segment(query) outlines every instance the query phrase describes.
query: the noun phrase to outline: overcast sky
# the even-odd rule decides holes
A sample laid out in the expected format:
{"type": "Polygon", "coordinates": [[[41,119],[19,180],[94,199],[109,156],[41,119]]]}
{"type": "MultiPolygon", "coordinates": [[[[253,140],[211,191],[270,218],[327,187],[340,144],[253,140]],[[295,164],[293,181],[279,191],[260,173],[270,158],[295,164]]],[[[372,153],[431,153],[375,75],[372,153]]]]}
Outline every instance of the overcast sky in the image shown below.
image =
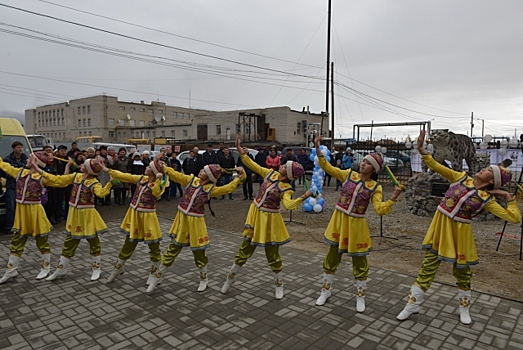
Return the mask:
{"type": "MultiPolygon", "coordinates": [[[[325,81],[327,22],[327,0],[204,1],[70,0],[0,0],[0,4],[19,8],[0,7],[0,115],[22,117],[25,109],[103,93],[115,96],[124,101],[162,101],[172,105],[213,110],[230,110],[257,107],[287,106],[300,111],[307,106],[316,114],[325,110],[325,81]],[[25,12],[20,9],[50,16],[55,19],[25,12]]],[[[485,134],[511,136],[523,133],[523,1],[487,0],[447,1],[332,0],[331,60],[335,65],[335,136],[352,137],[353,124],[431,121],[433,128],[448,128],[457,133],[470,134],[471,112],[475,113],[473,136],[481,136],[481,126],[484,119],[485,134]]],[[[373,137],[404,137],[417,135],[419,127],[374,129],[373,137]]],[[[362,137],[368,137],[370,129],[362,129],[362,137]]]]}

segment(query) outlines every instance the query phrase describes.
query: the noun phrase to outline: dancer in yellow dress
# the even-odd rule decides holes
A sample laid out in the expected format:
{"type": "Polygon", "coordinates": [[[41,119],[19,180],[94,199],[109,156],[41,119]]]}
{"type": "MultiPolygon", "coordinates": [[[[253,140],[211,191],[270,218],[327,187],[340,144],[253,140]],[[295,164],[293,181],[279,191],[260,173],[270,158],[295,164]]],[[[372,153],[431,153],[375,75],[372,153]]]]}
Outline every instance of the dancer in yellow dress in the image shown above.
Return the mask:
{"type": "Polygon", "coordinates": [[[370,203],[378,215],[385,215],[390,213],[394,204],[401,193],[402,189],[397,186],[389,200],[383,203],[382,187],[377,181],[377,173],[383,168],[383,159],[377,152],[366,155],[360,165],[359,173],[350,169],[343,170],[329,164],[320,150],[320,142],[323,137],[319,136],[315,140],[316,150],[320,167],[333,177],[342,182],[339,198],[333,214],[324,234],[324,239],[330,248],[323,262],[324,278],[321,293],[316,302],[318,306],[324,305],[326,301],[331,295],[331,288],[334,281],[334,275],[340,263],[344,253],[352,258],[353,266],[353,274],[356,280],[356,287],[357,291],[356,306],[357,312],[363,312],[365,308],[365,292],[367,288],[366,282],[369,272],[367,256],[372,250],[372,242],[365,214],[370,203]]]}
{"type": "MultiPolygon", "coordinates": [[[[90,246],[90,253],[93,258],[91,281],[99,280],[101,272],[101,245],[98,235],[103,233],[107,230],[107,226],[98,212],[95,208],[95,196],[99,198],[103,198],[111,192],[112,182],[110,181],[103,187],[95,176],[101,171],[102,167],[101,163],[94,159],[87,159],[80,167],[80,173],[60,175],[52,175],[39,170],[49,186],[58,187],[65,187],[72,185],[71,195],[69,201],[69,208],[65,227],[67,234],[64,240],[62,252],[59,263],[54,273],[47,278],[48,281],[52,281],[67,274],[70,261],[74,256],[77,249],[82,239],[86,239],[90,246]]],[[[73,161],[69,159],[66,170],[67,173],[73,161]]]]}
{"type": "Polygon", "coordinates": [[[160,267],[151,280],[146,293],[152,292],[162,279],[166,269],[171,266],[183,247],[190,247],[194,257],[195,264],[200,270],[200,282],[198,292],[204,291],[208,286],[207,269],[208,259],[206,251],[210,243],[204,217],[205,205],[213,197],[218,197],[233,192],[241,182],[245,180],[245,171],[241,168],[236,168],[239,177],[224,186],[214,186],[222,173],[222,168],[215,164],[208,164],[200,171],[198,177],[192,175],[185,175],[169,167],[165,167],[165,172],[173,182],[178,183],[185,187],[184,193],[178,206],[178,211],[170,230],[172,242],[162,257],[160,267]]]}
{"type": "Polygon", "coordinates": [[[239,134],[236,139],[236,147],[244,165],[264,179],[257,195],[250,207],[246,220],[243,233],[244,239],[240,246],[231,269],[221,290],[222,293],[227,293],[234,281],[236,275],[240,269],[253,254],[257,246],[264,247],[269,266],[275,275],[275,299],[282,299],[284,295],[282,276],[283,265],[279,251],[280,246],[290,242],[290,237],[284,223],[280,210],[280,205],[289,210],[295,210],[307,198],[313,194],[310,190],[296,199],[292,199],[293,192],[291,182],[303,176],[305,172],[304,168],[298,162],[290,161],[280,166],[279,171],[261,167],[246,155],[240,144],[241,139],[239,134]]]}
{"type": "Polygon", "coordinates": [[[505,183],[509,182],[512,176],[511,172],[502,166],[494,165],[482,169],[472,178],[465,172],[457,172],[438,163],[432,157],[423,147],[425,136],[425,131],[421,131],[417,141],[417,148],[427,166],[447,179],[451,184],[439,205],[423,242],[422,249],[427,250],[426,254],[417,278],[411,288],[405,307],[397,317],[401,321],[406,320],[411,314],[419,312],[419,307],[424,297],[425,292],[429,289],[435,277],[441,261],[453,262],[453,274],[457,281],[460,317],[460,322],[467,325],[472,322],[469,310],[471,299],[471,284],[472,272],[470,266],[478,263],[477,251],[471,225],[471,219],[482,211],[486,210],[506,221],[513,223],[521,223],[521,213],[515,201],[509,193],[500,189],[505,183]],[[497,203],[494,196],[500,196],[505,198],[507,202],[506,209],[497,203]]]}
{"type": "Polygon", "coordinates": [[[26,168],[16,168],[5,162],[0,158],[0,169],[15,179],[16,183],[16,205],[14,221],[12,229],[13,235],[10,247],[10,254],[6,272],[0,280],[0,284],[18,276],[18,266],[27,241],[28,236],[34,238],[42,258],[41,269],[36,278],[41,279],[46,278],[50,271],[50,266],[51,248],[48,240],[48,236],[52,228],[41,202],[44,186],[48,184],[46,179],[36,169],[43,168],[50,159],[50,155],[43,151],[31,153],[26,168]]]}
{"type": "Polygon", "coordinates": [[[130,206],[121,224],[120,229],[126,236],[124,244],[121,248],[117,261],[111,274],[107,280],[107,284],[113,282],[117,276],[124,273],[124,266],[127,260],[130,259],[135,250],[138,243],[143,241],[149,248],[149,254],[152,264],[147,285],[149,285],[154,274],[158,269],[161,257],[160,242],[162,239],[162,234],[156,212],[156,207],[158,200],[169,185],[169,181],[163,173],[164,163],[157,159],[148,165],[145,170],[145,175],[134,175],[125,173],[115,170],[111,170],[104,167],[104,171],[108,172],[113,179],[128,183],[136,184],[137,188],[131,200],[130,206]]]}

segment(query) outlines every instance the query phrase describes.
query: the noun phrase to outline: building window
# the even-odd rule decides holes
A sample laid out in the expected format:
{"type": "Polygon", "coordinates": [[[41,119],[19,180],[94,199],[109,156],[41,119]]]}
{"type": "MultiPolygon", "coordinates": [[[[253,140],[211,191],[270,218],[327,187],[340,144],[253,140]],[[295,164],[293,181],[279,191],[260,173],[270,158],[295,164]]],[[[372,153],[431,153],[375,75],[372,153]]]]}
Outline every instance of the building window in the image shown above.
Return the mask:
{"type": "Polygon", "coordinates": [[[165,131],[162,130],[161,132],[161,136],[164,137],[165,137],[165,131]]]}
{"type": "Polygon", "coordinates": [[[129,107],[130,112],[131,111],[135,111],[137,109],[134,107],[129,107]]]}
{"type": "Polygon", "coordinates": [[[65,126],[65,118],[62,117],[61,120],[61,125],[64,126],[65,126]]]}
{"type": "Polygon", "coordinates": [[[175,130],[171,130],[171,137],[174,138],[175,136],[175,130]]]}
{"type": "Polygon", "coordinates": [[[147,109],[148,115],[152,116],[153,114],[153,110],[152,109],[148,109],[148,111],[147,109]]]}
{"type": "Polygon", "coordinates": [[[145,112],[145,109],[143,108],[139,108],[138,111],[141,112],[145,112]]]}
{"type": "MultiPolygon", "coordinates": [[[[64,114],[64,110],[62,107],[61,111],[61,115],[63,118],[64,114]]],[[[90,107],[88,107],[89,109],[90,111],[90,107]]]]}
{"type": "Polygon", "coordinates": [[[297,125],[297,133],[300,134],[301,132],[301,122],[298,122],[297,125]]]}
{"type": "Polygon", "coordinates": [[[216,125],[216,135],[221,135],[221,125],[216,125]]]}
{"type": "Polygon", "coordinates": [[[163,109],[159,109],[157,110],[159,114],[163,114],[163,109]]]}
{"type": "Polygon", "coordinates": [[[188,132],[185,128],[183,131],[183,137],[188,137],[188,132]]]}
{"type": "Polygon", "coordinates": [[[175,118],[176,120],[177,116],[177,112],[173,112],[173,118],[175,118]]]}
{"type": "Polygon", "coordinates": [[[130,121],[130,126],[135,126],[135,120],[130,120],[129,123],[130,121]]]}
{"type": "Polygon", "coordinates": [[[78,119],[78,127],[81,127],[81,119],[78,119]]]}
{"type": "Polygon", "coordinates": [[[109,131],[109,136],[110,138],[114,138],[114,131],[109,131]]]}
{"type": "Polygon", "coordinates": [[[156,131],[152,131],[152,137],[155,138],[156,136],[156,131]]]}
{"type": "Polygon", "coordinates": [[[145,121],[144,120],[140,120],[139,122],[139,126],[141,127],[145,126],[145,121]]]}
{"type": "Polygon", "coordinates": [[[87,113],[90,114],[91,112],[91,108],[89,104],[87,107],[87,113]]]}
{"type": "Polygon", "coordinates": [[[121,132],[118,132],[118,138],[121,138],[121,132]]]}
{"type": "Polygon", "coordinates": [[[56,117],[56,110],[53,110],[53,117],[56,117]]]}
{"type": "Polygon", "coordinates": [[[91,131],[88,132],[89,136],[93,136],[92,135],[91,131]]]}
{"type": "Polygon", "coordinates": [[[150,131],[147,131],[146,134],[147,138],[151,137],[150,136],[150,131]]]}
{"type": "Polygon", "coordinates": [[[118,124],[122,126],[125,124],[124,120],[122,119],[118,119],[118,124]]]}
{"type": "Polygon", "coordinates": [[[125,109],[125,107],[123,106],[119,106],[119,110],[124,111],[125,109]]]}
{"type": "Polygon", "coordinates": [[[84,127],[88,126],[86,124],[86,120],[85,118],[81,121],[83,121],[82,125],[83,123],[83,127],[84,127]]]}
{"type": "Polygon", "coordinates": [[[108,125],[110,126],[114,126],[115,120],[114,118],[109,118],[108,121],[108,125]]]}
{"type": "Polygon", "coordinates": [[[81,107],[78,107],[78,115],[81,115],[81,107]]]}
{"type": "Polygon", "coordinates": [[[131,138],[134,138],[134,131],[130,131],[130,134],[131,138]]]}
{"type": "Polygon", "coordinates": [[[188,113],[185,114],[186,119],[190,119],[190,114],[188,113]]]}
{"type": "Polygon", "coordinates": [[[84,105],[82,108],[82,114],[86,114],[86,109],[84,105]]]}

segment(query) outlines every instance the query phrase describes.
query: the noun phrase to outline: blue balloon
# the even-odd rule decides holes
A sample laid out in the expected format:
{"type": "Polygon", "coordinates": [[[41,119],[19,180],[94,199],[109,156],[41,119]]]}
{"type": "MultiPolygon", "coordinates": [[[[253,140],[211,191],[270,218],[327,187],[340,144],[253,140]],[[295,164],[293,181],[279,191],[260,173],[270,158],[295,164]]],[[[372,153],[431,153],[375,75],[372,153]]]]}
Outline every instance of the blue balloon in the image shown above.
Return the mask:
{"type": "Polygon", "coordinates": [[[312,151],[312,154],[316,155],[316,151],[317,152],[316,148],[312,148],[311,153],[312,151]]]}
{"type": "Polygon", "coordinates": [[[312,211],[313,209],[313,208],[309,203],[308,205],[307,203],[303,205],[303,210],[306,212],[312,211]]]}
{"type": "Polygon", "coordinates": [[[311,161],[315,161],[314,160],[315,155],[313,154],[311,154],[309,158],[310,158],[311,161]]]}
{"type": "Polygon", "coordinates": [[[330,162],[331,161],[331,157],[328,155],[326,156],[325,157],[328,162],[330,162]]]}
{"type": "Polygon", "coordinates": [[[322,207],[325,203],[325,199],[324,198],[320,198],[316,200],[316,203],[322,205],[322,207]]]}

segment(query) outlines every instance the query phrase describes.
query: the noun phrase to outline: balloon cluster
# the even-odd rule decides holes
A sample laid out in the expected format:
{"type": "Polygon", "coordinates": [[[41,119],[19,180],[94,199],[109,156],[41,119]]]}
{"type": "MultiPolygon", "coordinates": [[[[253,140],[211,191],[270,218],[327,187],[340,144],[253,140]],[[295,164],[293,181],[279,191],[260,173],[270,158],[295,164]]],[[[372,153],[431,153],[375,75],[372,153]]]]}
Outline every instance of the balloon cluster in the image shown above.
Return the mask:
{"type": "MultiPolygon", "coordinates": [[[[325,173],[319,165],[319,161],[316,152],[316,148],[313,148],[310,156],[310,160],[313,161],[315,166],[313,170],[312,181],[310,188],[313,194],[313,196],[306,199],[303,209],[305,212],[309,212],[313,211],[317,213],[322,212],[326,205],[325,200],[322,196],[322,190],[323,182],[325,178],[325,173]]],[[[330,152],[326,146],[323,145],[319,148],[324,156],[329,163],[331,159],[330,156],[330,152]]]]}

